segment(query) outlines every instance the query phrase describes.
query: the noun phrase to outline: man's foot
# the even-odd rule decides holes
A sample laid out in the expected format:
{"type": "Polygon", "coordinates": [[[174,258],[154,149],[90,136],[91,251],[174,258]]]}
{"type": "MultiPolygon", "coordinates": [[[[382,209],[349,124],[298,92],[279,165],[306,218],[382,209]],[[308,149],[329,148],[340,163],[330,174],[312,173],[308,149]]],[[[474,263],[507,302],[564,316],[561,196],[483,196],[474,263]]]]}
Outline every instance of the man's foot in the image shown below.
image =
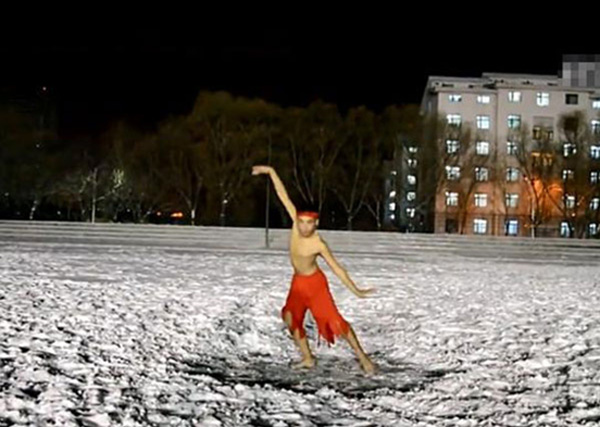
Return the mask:
{"type": "Polygon", "coordinates": [[[308,359],[304,359],[299,362],[291,364],[292,369],[308,369],[313,368],[316,364],[316,360],[315,358],[312,358],[308,359]]]}
{"type": "Polygon", "coordinates": [[[359,359],[361,366],[362,370],[367,374],[369,374],[369,375],[374,373],[376,369],[374,364],[373,363],[369,358],[365,356],[366,357],[359,359]]]}

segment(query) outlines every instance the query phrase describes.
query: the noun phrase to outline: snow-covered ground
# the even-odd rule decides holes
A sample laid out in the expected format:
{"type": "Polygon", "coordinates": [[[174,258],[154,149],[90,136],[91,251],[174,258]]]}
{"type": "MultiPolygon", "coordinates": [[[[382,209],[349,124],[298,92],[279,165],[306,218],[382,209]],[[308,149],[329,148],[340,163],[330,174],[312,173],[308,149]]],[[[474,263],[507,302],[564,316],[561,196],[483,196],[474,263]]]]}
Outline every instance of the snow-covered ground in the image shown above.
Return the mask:
{"type": "Polygon", "coordinates": [[[348,345],[342,340],[331,347],[316,346],[314,325],[308,315],[306,329],[319,363],[313,371],[292,371],[287,364],[300,357],[279,316],[291,280],[291,268],[285,248],[286,230],[272,230],[273,247],[262,250],[261,230],[144,226],[104,226],[0,222],[0,425],[75,426],[205,425],[210,426],[316,426],[333,425],[356,426],[543,426],[600,425],[600,269],[598,245],[593,242],[489,239],[323,232],[336,256],[360,287],[374,286],[378,292],[366,300],[353,297],[320,259],[340,311],[353,326],[363,346],[379,367],[378,374],[365,378],[348,345]]]}

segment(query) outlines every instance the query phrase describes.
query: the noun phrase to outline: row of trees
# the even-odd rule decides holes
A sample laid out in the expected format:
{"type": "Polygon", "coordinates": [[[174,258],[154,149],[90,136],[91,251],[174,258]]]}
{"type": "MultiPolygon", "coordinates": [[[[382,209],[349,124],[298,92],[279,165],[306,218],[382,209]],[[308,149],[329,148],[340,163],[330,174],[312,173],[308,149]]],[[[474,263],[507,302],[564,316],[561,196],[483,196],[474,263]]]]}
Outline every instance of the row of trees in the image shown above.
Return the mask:
{"type": "MultiPolygon", "coordinates": [[[[169,117],[150,131],[142,131],[124,122],[117,122],[101,135],[62,139],[48,129],[38,115],[25,113],[10,106],[0,108],[0,215],[5,218],[58,219],[89,221],[165,221],[178,212],[183,216],[176,221],[190,224],[259,226],[264,224],[265,180],[251,176],[251,165],[269,163],[275,167],[295,201],[311,202],[319,208],[325,228],[382,229],[382,206],[391,200],[384,192],[384,180],[389,176],[383,162],[401,156],[407,145],[417,147],[417,183],[410,188],[417,193],[414,208],[424,231],[431,231],[436,213],[436,197],[446,188],[458,193],[457,217],[460,232],[464,232],[473,209],[473,194],[484,185],[491,185],[502,202],[496,204],[503,216],[512,212],[503,202],[505,195],[519,190],[506,179],[506,170],[511,166],[519,170],[527,208],[521,210],[528,215],[534,232],[559,216],[570,221],[574,234],[581,235],[590,221],[598,221],[598,210],[590,209],[590,201],[600,196],[598,184],[590,183],[590,171],[600,170],[599,162],[591,156],[591,147],[598,143],[598,135],[591,133],[588,119],[582,112],[561,116],[556,137],[550,128],[523,123],[506,137],[515,144],[514,154],[507,156],[492,148],[505,142],[490,141],[489,153],[483,155],[476,148],[476,142],[485,138],[465,122],[460,128],[449,125],[445,117],[420,117],[418,106],[390,107],[377,114],[363,107],[351,109],[343,114],[333,105],[317,101],[305,108],[284,108],[259,100],[234,97],[227,93],[199,93],[190,114],[169,117]],[[450,180],[447,166],[460,165],[461,175],[450,180]],[[484,168],[488,175],[485,183],[477,179],[475,168],[484,168]],[[456,141],[454,148],[449,149],[448,141],[456,141]]],[[[286,226],[290,223],[280,202],[272,202],[271,226],[286,226]]]]}
{"type": "MultiPolygon", "coordinates": [[[[10,108],[0,110],[0,187],[2,216],[35,219],[46,218],[91,221],[155,221],[177,212],[184,214],[181,222],[210,225],[264,225],[265,181],[251,175],[251,165],[269,163],[277,169],[294,200],[314,203],[324,214],[325,226],[351,228],[356,221],[363,228],[382,227],[379,207],[383,199],[383,160],[391,156],[400,132],[417,134],[418,106],[390,107],[379,115],[361,106],[343,114],[333,105],[317,101],[305,108],[282,108],[264,101],[233,97],[229,94],[202,92],[188,115],[168,117],[151,131],[142,131],[124,122],[116,123],[100,136],[75,138],[65,141],[40,126],[35,117],[10,108]]],[[[271,205],[276,214],[272,225],[287,225],[287,216],[277,201],[271,205]]]]}

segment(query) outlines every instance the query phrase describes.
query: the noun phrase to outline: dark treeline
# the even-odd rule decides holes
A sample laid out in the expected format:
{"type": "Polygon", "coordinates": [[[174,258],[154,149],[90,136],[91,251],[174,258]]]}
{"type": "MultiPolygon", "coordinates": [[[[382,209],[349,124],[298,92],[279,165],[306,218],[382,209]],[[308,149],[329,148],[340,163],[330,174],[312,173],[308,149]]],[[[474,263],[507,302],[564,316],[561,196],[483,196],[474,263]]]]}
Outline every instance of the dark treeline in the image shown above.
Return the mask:
{"type": "MultiPolygon", "coordinates": [[[[311,202],[320,208],[322,227],[341,229],[382,229],[380,206],[384,199],[385,161],[393,159],[398,141],[417,140],[420,133],[418,106],[388,107],[379,114],[359,106],[342,114],[335,105],[315,102],[304,108],[282,108],[259,99],[238,98],[223,92],[201,92],[188,115],[170,117],[157,124],[153,131],[141,130],[125,121],[115,122],[99,136],[61,138],[35,114],[31,114],[8,105],[0,106],[0,217],[6,219],[132,222],[173,222],[186,224],[236,226],[263,226],[265,222],[266,178],[250,175],[253,164],[270,164],[277,170],[293,200],[311,202]]],[[[270,225],[275,227],[288,226],[289,221],[271,186],[270,225]]]]}

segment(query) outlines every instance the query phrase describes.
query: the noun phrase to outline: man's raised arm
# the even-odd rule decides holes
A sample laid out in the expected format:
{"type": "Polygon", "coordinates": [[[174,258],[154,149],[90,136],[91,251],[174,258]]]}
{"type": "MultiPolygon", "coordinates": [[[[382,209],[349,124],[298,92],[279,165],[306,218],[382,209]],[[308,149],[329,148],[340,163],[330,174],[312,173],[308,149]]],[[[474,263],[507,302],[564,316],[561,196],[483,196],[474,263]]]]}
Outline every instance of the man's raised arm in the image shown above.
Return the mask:
{"type": "Polygon", "coordinates": [[[259,166],[253,166],[252,175],[264,174],[268,174],[273,182],[276,192],[279,198],[285,207],[292,220],[295,221],[297,212],[295,207],[288,195],[284,185],[277,174],[273,167],[267,166],[257,165],[259,166]]]}

